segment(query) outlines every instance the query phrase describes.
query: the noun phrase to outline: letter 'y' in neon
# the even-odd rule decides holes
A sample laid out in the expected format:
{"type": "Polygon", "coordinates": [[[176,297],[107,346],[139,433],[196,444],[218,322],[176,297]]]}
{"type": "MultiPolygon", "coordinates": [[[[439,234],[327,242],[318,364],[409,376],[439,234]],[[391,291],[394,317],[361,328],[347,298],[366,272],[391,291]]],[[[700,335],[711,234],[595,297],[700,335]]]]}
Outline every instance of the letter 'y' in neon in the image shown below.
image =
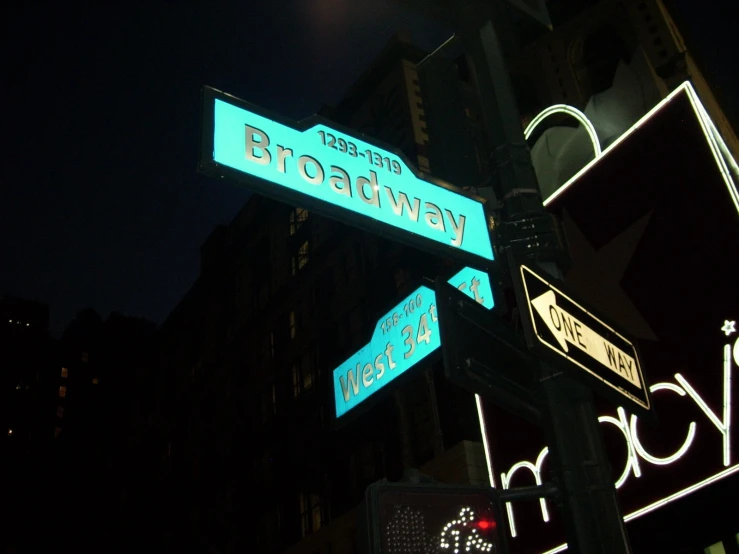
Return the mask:
{"type": "Polygon", "coordinates": [[[731,410],[731,350],[730,345],[724,345],[724,360],[723,367],[724,371],[723,390],[723,421],[720,421],[716,415],[682,375],[676,373],[675,378],[722,434],[723,442],[723,464],[728,467],[730,464],[730,438],[731,410]]]}

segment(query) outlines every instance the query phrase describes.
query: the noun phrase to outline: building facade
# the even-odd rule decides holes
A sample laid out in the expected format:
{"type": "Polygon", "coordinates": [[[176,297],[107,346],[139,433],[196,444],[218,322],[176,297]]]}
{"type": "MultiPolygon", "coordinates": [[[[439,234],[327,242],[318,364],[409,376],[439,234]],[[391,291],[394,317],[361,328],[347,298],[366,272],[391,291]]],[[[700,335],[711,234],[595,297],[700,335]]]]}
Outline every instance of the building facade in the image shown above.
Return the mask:
{"type": "Polygon", "coordinates": [[[379,316],[425,277],[454,273],[459,268],[451,262],[423,254],[292,207],[254,196],[228,228],[217,229],[203,247],[203,270],[196,284],[162,327],[161,363],[169,375],[163,383],[177,383],[165,405],[168,468],[174,483],[186,481],[193,524],[209,530],[202,540],[222,551],[258,544],[261,551],[278,551],[309,540],[312,549],[349,553],[355,524],[350,514],[361,499],[366,485],[384,476],[399,478],[404,468],[423,466],[446,453],[466,461],[449,474],[462,482],[487,478],[480,456],[479,441],[474,401],[469,394],[444,387],[438,364],[429,366],[376,406],[339,430],[334,425],[332,370],[367,341],[379,316]],[[255,501],[261,506],[258,519],[248,518],[255,501]],[[346,532],[332,533],[335,519],[346,532]],[[227,522],[233,527],[216,531],[227,522]],[[243,542],[228,542],[232,536],[243,542]],[[219,536],[226,542],[212,542],[219,536]]]}
{"type": "Polygon", "coordinates": [[[28,300],[6,296],[0,298],[0,317],[3,324],[0,328],[0,377],[2,385],[2,411],[3,439],[8,441],[8,451],[23,450],[36,443],[43,432],[43,418],[39,418],[38,407],[46,392],[43,386],[47,379],[50,368],[51,340],[49,336],[49,310],[47,305],[28,300]]]}

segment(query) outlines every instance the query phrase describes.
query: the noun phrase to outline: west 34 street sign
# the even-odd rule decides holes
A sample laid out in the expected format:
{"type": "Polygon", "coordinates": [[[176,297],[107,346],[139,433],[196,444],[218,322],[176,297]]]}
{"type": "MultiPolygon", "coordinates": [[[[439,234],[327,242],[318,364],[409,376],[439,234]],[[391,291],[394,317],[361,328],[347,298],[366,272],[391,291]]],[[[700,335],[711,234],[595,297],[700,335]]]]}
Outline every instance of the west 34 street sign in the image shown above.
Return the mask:
{"type": "Polygon", "coordinates": [[[367,230],[389,235],[403,242],[487,267],[494,258],[483,201],[453,189],[447,185],[419,177],[399,154],[343,130],[318,116],[299,123],[278,121],[277,117],[228,95],[207,87],[204,91],[203,139],[200,168],[206,174],[233,179],[264,195],[312,209],[324,215],[367,230]]]}
{"type": "MultiPolygon", "coordinates": [[[[377,323],[369,343],[359,350],[333,371],[333,382],[336,418],[340,417],[372,396],[437,350],[441,344],[440,340],[435,291],[422,285],[384,315],[377,323]]],[[[448,280],[450,284],[469,296],[488,309],[493,309],[494,301],[488,275],[483,271],[465,268],[448,280]]]]}
{"type": "Polygon", "coordinates": [[[598,317],[571,296],[565,293],[546,276],[525,265],[520,265],[520,273],[527,313],[533,335],[529,340],[532,346],[557,359],[565,359],[576,372],[590,383],[599,386],[600,390],[617,403],[626,405],[636,413],[649,412],[651,403],[649,390],[644,380],[637,350],[632,342],[610,324],[598,317]]]}

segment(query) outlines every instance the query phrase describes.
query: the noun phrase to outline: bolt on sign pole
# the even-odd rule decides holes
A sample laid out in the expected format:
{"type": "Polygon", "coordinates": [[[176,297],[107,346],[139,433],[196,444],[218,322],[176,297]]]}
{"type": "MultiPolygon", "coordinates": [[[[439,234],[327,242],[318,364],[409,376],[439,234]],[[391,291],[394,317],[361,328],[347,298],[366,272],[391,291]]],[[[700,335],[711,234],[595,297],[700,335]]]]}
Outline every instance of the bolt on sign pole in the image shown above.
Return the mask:
{"type": "MultiPolygon", "coordinates": [[[[521,262],[536,265],[556,278],[561,276],[560,267],[566,256],[553,219],[544,209],[529,150],[526,144],[503,52],[516,48],[515,30],[508,11],[512,7],[532,7],[532,2],[489,0],[405,0],[402,2],[434,16],[445,15],[453,24],[468,57],[477,87],[482,117],[489,143],[493,190],[498,200],[502,202],[502,211],[496,234],[499,251],[507,257],[520,311],[524,308],[526,300],[517,281],[521,262]]],[[[543,426],[552,454],[554,480],[561,493],[559,504],[567,529],[569,551],[584,554],[626,554],[630,551],[609,463],[605,454],[590,389],[542,360],[538,364],[540,385],[538,394],[543,426]]],[[[533,7],[539,10],[539,22],[549,24],[543,2],[533,7]]],[[[528,331],[529,348],[533,348],[530,328],[528,331]]]]}
{"type": "MultiPolygon", "coordinates": [[[[469,2],[458,13],[459,33],[474,68],[483,115],[493,154],[491,161],[496,171],[495,194],[503,203],[503,229],[499,235],[510,261],[523,258],[558,277],[558,241],[553,222],[544,210],[528,148],[525,142],[518,112],[503,56],[500,29],[511,32],[511,25],[502,13],[495,19],[497,26],[491,23],[494,15],[487,5],[469,2]]],[[[543,425],[552,454],[554,476],[561,493],[561,509],[566,522],[569,550],[583,554],[624,554],[630,551],[609,463],[606,457],[590,389],[542,362],[540,375],[541,385],[540,395],[543,425]]],[[[517,273],[518,266],[514,262],[509,265],[517,273]]]]}

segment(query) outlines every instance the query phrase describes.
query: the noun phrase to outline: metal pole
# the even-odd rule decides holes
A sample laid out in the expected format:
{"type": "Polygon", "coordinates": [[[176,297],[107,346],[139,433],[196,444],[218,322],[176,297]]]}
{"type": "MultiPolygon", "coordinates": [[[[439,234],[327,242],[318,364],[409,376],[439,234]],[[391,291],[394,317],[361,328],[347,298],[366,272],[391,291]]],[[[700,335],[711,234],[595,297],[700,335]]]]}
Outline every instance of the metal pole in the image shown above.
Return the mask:
{"type": "MultiPolygon", "coordinates": [[[[505,250],[517,256],[539,264],[555,276],[560,276],[557,260],[561,260],[562,245],[557,235],[554,222],[543,207],[533,166],[522,128],[502,50],[502,42],[511,45],[512,28],[506,14],[491,12],[500,2],[484,3],[469,1],[456,8],[447,4],[454,13],[457,30],[471,63],[478,89],[481,109],[492,155],[491,164],[494,169],[493,185],[496,196],[503,204],[503,231],[498,236],[505,250]]],[[[541,418],[552,454],[555,482],[561,493],[559,505],[566,523],[570,551],[585,554],[627,554],[630,549],[615,491],[611,469],[605,454],[590,390],[567,376],[555,372],[542,363],[541,418]]]]}
{"type": "Polygon", "coordinates": [[[465,2],[459,7],[455,17],[460,38],[470,62],[470,68],[479,92],[479,102],[490,151],[490,160],[493,171],[493,187],[498,199],[503,201],[507,221],[543,211],[535,173],[524,137],[511,83],[502,52],[501,38],[491,22],[495,16],[498,21],[507,14],[493,14],[491,7],[494,3],[465,2]]]}
{"type": "Polygon", "coordinates": [[[567,530],[569,550],[577,553],[625,554],[630,552],[629,542],[617,498],[611,468],[603,447],[600,429],[594,408],[591,391],[585,386],[563,374],[553,372],[544,366],[550,373],[542,376],[542,408],[546,414],[543,418],[545,431],[552,456],[553,473],[562,494],[559,498],[567,530]]]}
{"type": "Polygon", "coordinates": [[[556,498],[559,492],[556,486],[552,483],[545,483],[542,485],[525,487],[521,487],[510,489],[500,490],[499,497],[502,502],[512,502],[530,500],[542,498],[556,498]]]}

